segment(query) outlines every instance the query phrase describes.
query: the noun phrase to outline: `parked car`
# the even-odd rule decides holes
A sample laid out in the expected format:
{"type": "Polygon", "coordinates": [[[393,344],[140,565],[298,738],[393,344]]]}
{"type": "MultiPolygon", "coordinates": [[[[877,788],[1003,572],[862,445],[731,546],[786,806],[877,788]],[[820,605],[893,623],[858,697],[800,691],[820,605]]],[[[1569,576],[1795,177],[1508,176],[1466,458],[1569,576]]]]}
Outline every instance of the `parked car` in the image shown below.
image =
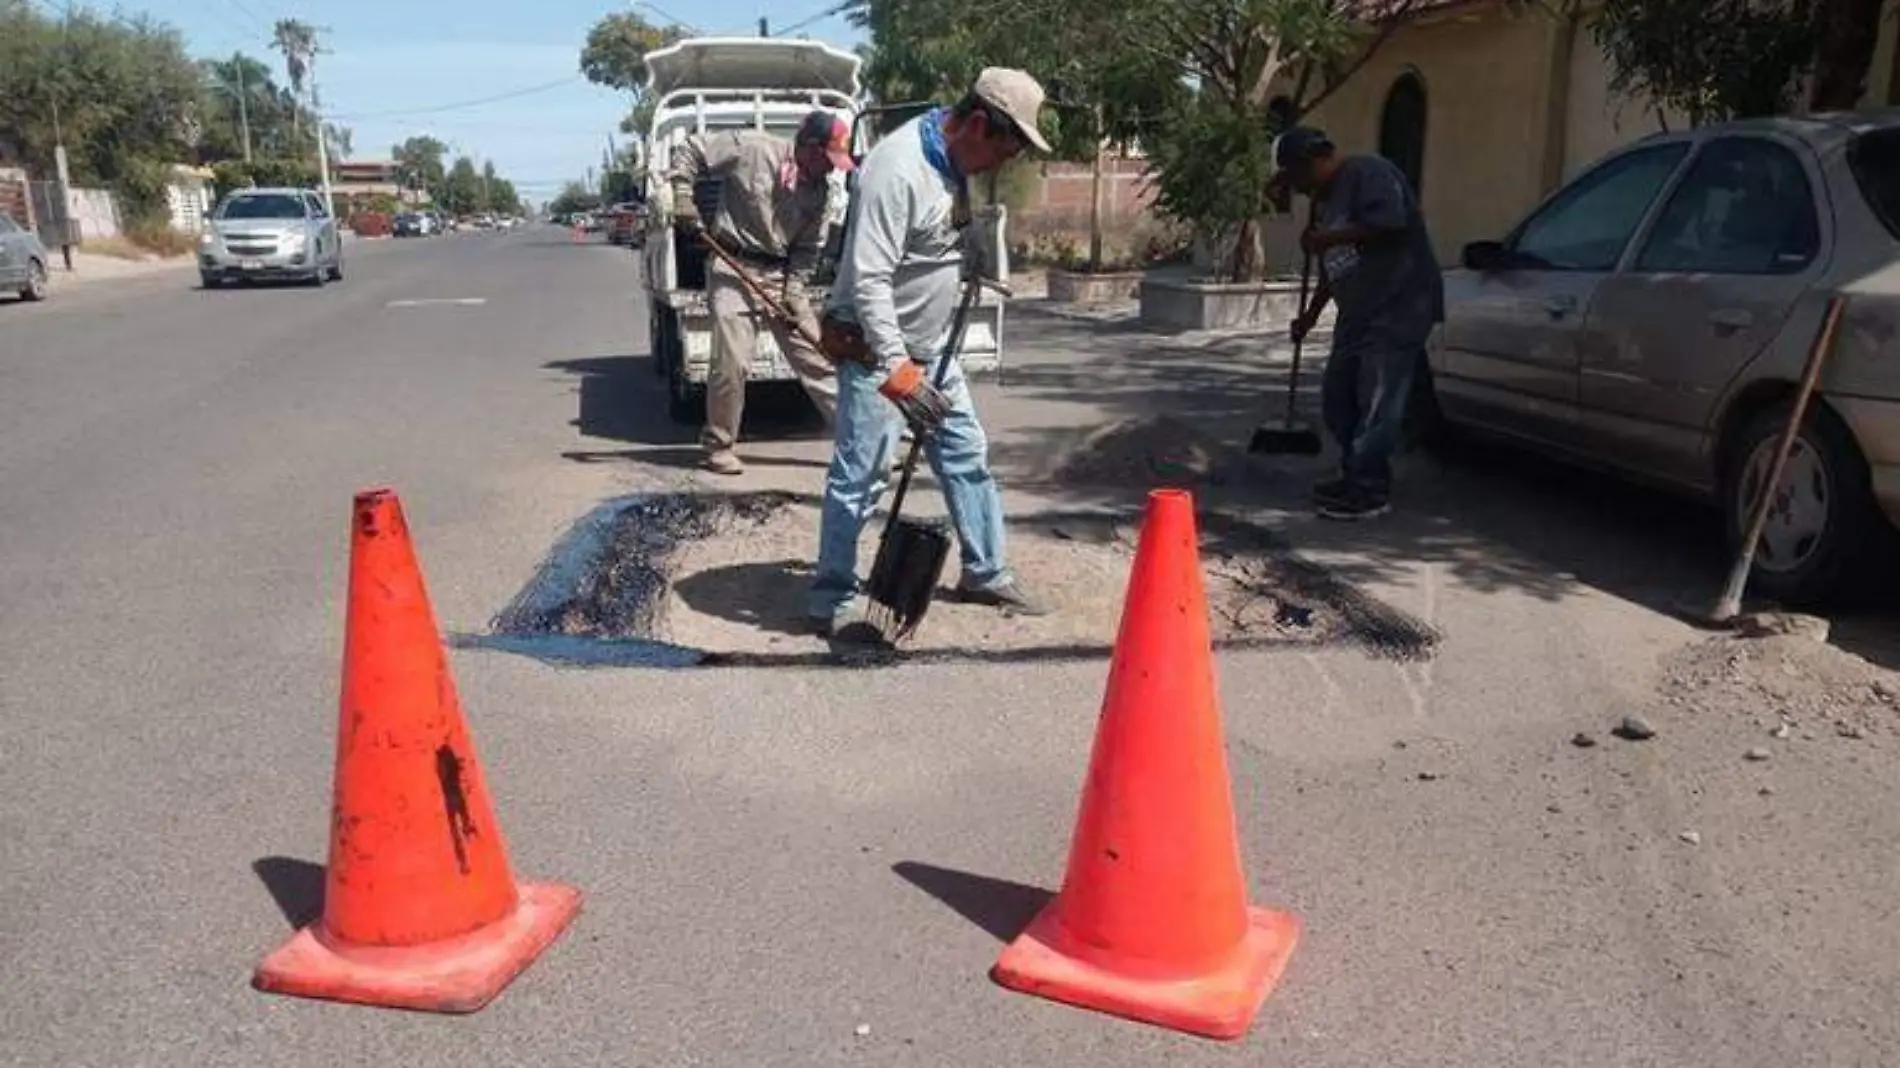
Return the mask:
{"type": "Polygon", "coordinates": [[[229,193],[209,215],[209,230],[201,236],[198,249],[201,278],[205,288],[215,288],[226,281],[295,278],[317,286],[343,278],[343,258],[339,228],[315,192],[293,188],[249,188],[229,193]]]}
{"type": "Polygon", "coordinates": [[[1540,449],[1711,498],[1723,509],[1731,545],[1739,544],[1830,297],[1844,294],[1849,305],[1828,367],[1776,494],[1754,569],[1756,590],[1790,604],[1824,599],[1866,583],[1891,552],[1900,501],[1900,111],[1741,121],[1645,138],[1602,159],[1547,198],[1500,241],[1474,242],[1446,278],[1447,318],[1431,347],[1434,413],[1450,424],[1499,433],[1540,449]]]}
{"type": "Polygon", "coordinates": [[[48,254],[36,233],[20,226],[9,216],[0,213],[0,290],[16,291],[23,300],[37,302],[45,299],[48,293],[48,254]]]}
{"type": "Polygon", "coordinates": [[[400,214],[395,218],[393,226],[393,235],[397,237],[416,237],[427,236],[439,232],[437,221],[431,214],[413,212],[400,214]]]}

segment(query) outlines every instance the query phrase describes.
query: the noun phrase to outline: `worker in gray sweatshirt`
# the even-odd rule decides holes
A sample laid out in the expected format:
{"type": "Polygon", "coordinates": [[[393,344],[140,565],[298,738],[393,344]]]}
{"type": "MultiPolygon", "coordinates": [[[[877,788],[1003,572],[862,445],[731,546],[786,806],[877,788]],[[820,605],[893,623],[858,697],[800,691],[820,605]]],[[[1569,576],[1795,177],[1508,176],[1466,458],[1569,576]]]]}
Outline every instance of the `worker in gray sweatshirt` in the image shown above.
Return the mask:
{"type": "Polygon", "coordinates": [[[1050,151],[1037,125],[1045,91],[1029,73],[1005,68],[985,69],[960,101],[913,119],[885,138],[863,159],[846,222],[845,244],[838,274],[825,305],[827,353],[839,367],[834,453],[826,476],[817,567],[807,610],[817,631],[845,640],[877,637],[868,627],[856,626],[857,550],[863,526],[877,508],[905,424],[924,436],[926,456],[942,489],[960,546],[961,573],[956,590],[963,599],[1033,616],[1047,611],[1007,567],[1001,495],[989,467],[986,440],[962,368],[943,350],[961,291],[971,218],[967,179],[995,170],[1026,149],[1050,151]],[[953,361],[940,385],[932,385],[939,357],[953,361]]]}

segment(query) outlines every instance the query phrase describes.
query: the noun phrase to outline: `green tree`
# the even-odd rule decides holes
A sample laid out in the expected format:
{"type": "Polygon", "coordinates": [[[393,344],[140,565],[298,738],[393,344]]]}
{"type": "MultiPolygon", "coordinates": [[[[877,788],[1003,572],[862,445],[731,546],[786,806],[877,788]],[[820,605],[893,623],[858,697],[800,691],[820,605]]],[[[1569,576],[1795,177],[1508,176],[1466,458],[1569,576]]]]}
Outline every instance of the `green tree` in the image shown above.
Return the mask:
{"type": "Polygon", "coordinates": [[[1156,179],[1165,206],[1218,246],[1232,245],[1219,273],[1246,281],[1259,275],[1257,220],[1271,210],[1263,182],[1240,192],[1203,187],[1201,177],[1212,166],[1265,176],[1272,137],[1280,125],[1316,105],[1351,78],[1423,0],[1146,0],[1141,4],[1104,0],[854,0],[853,17],[872,34],[867,80],[880,99],[945,97],[961,89],[982,66],[1002,62],[1038,73],[1053,90],[1055,137],[1068,153],[1094,152],[1103,140],[1138,136],[1158,163],[1156,179]],[[1242,156],[1239,160],[1203,161],[1194,154],[1212,148],[1242,156]]]}
{"type": "Polygon", "coordinates": [[[579,68],[590,82],[632,94],[633,100],[628,115],[621,120],[620,129],[625,133],[644,136],[651,121],[653,102],[645,92],[649,78],[644,58],[648,52],[678,42],[688,34],[676,24],[658,28],[633,12],[617,12],[603,16],[590,30],[579,57],[579,68]]]}
{"type": "Polygon", "coordinates": [[[600,198],[588,190],[582,182],[570,181],[564,185],[561,191],[548,205],[548,209],[551,214],[562,215],[580,211],[591,210],[601,205],[600,198]]]}
{"type": "Polygon", "coordinates": [[[1802,75],[1813,63],[1816,41],[1813,4],[1808,0],[1604,0],[1590,22],[1593,36],[1611,62],[1611,89],[1644,97],[1685,114],[1694,125],[1731,118],[1775,114],[1788,108],[1802,75]]]}
{"type": "Polygon", "coordinates": [[[481,210],[482,200],[482,188],[481,177],[472,160],[465,155],[456,158],[446,173],[442,189],[438,197],[438,203],[444,210],[457,215],[472,213],[481,210]]]}
{"type": "Polygon", "coordinates": [[[175,30],[144,15],[107,19],[80,7],[56,21],[22,0],[0,0],[0,142],[11,146],[30,170],[43,176],[54,173],[54,145],[63,138],[75,184],[108,186],[120,195],[122,208],[131,223],[149,222],[165,213],[165,167],[192,159],[190,142],[199,123],[203,91],[199,72],[175,30]],[[51,117],[58,107],[61,137],[56,137],[51,117]]]}
{"type": "Polygon", "coordinates": [[[424,135],[408,137],[401,143],[392,147],[391,156],[398,169],[401,183],[405,188],[426,192],[432,200],[439,200],[446,173],[444,161],[448,150],[447,145],[435,137],[424,135]]]}

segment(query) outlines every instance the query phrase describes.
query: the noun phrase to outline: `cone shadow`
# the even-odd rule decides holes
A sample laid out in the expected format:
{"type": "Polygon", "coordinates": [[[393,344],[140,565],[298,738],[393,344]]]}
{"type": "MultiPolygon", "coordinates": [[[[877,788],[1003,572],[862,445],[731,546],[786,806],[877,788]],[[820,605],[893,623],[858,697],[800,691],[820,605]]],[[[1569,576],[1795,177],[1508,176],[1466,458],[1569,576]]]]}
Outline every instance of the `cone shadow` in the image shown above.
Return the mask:
{"type": "Polygon", "coordinates": [[[268,856],[255,861],[252,867],[293,929],[302,929],[320,918],[323,910],[325,886],[325,870],[322,865],[303,860],[280,856],[268,856]]]}
{"type": "Polygon", "coordinates": [[[1001,941],[1007,943],[1016,937],[1055,896],[1048,890],[1008,881],[909,861],[893,864],[892,871],[1001,941]]]}

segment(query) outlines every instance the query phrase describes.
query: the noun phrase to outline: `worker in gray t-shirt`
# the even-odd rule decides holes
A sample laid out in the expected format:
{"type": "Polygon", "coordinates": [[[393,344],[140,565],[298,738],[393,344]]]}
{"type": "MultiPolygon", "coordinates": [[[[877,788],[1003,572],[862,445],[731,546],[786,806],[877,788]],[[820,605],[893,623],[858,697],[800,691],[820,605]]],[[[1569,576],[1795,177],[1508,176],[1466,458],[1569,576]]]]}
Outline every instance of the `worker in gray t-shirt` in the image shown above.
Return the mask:
{"type": "Polygon", "coordinates": [[[1321,514],[1333,519],[1366,519],[1387,511],[1392,478],[1390,458],[1399,441],[1407,398],[1425,357],[1425,346],[1434,325],[1444,319],[1443,277],[1415,195],[1403,173],[1377,154],[1342,156],[1322,130],[1297,126],[1277,138],[1273,152],[1280,177],[1314,201],[1314,224],[1301,235],[1302,250],[1321,264],[1319,283],[1308,308],[1292,327],[1296,338],[1306,336],[1329,301],[1337,305],[1332,347],[1322,381],[1323,421],[1341,449],[1341,477],[1315,486],[1314,495],[1321,514]]]}

